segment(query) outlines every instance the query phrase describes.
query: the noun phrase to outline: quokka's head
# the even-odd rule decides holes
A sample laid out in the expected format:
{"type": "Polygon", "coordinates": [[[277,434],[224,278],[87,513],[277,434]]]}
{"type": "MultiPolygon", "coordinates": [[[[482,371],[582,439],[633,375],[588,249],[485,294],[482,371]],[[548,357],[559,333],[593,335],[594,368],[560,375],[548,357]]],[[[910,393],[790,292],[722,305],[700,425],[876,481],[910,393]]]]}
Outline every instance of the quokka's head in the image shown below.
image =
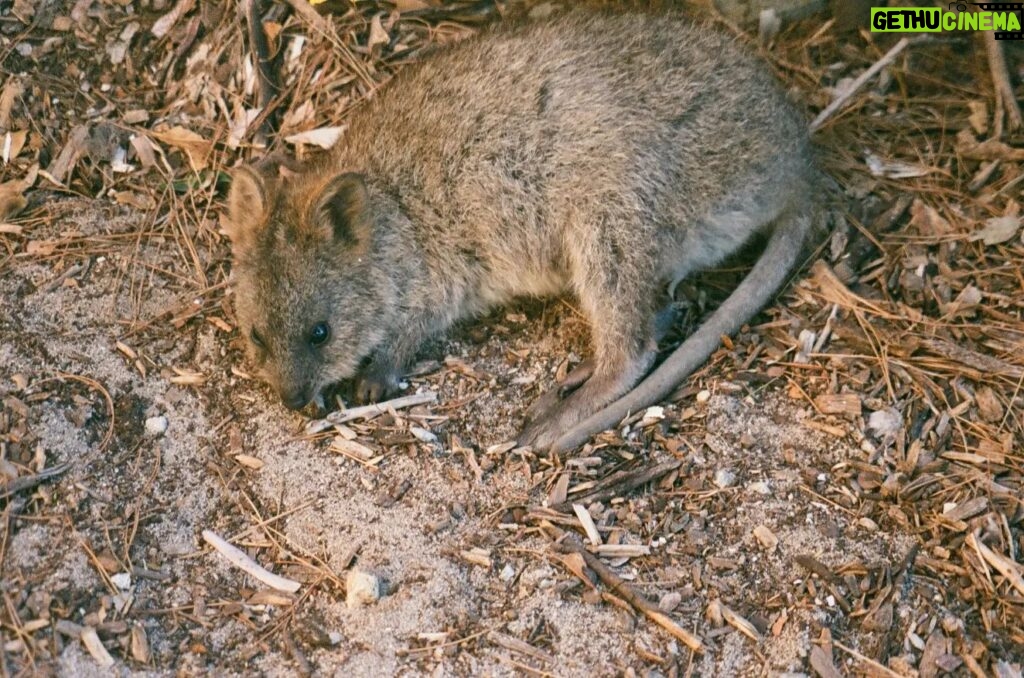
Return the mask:
{"type": "Polygon", "coordinates": [[[290,409],[300,409],[320,397],[325,387],[352,376],[382,338],[380,298],[373,288],[381,281],[371,262],[374,227],[370,196],[362,177],[357,174],[318,175],[294,172],[269,164],[260,169],[242,168],[234,172],[228,200],[228,233],[232,243],[234,296],[237,319],[253,363],[290,409]]]}

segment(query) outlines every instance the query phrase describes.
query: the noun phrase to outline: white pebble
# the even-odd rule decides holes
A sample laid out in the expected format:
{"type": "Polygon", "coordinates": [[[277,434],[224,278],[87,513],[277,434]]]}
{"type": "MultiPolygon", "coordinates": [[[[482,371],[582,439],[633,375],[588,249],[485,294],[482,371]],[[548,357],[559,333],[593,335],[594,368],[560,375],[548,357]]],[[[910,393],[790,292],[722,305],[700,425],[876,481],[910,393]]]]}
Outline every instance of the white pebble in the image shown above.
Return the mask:
{"type": "Polygon", "coordinates": [[[119,589],[123,591],[129,590],[131,587],[131,577],[130,573],[124,572],[111,575],[110,578],[111,582],[119,589]]]}
{"type": "Polygon", "coordinates": [[[168,425],[168,419],[164,416],[157,416],[146,419],[145,424],[145,429],[146,433],[152,436],[159,436],[166,432],[168,425]]]}
{"type": "Polygon", "coordinates": [[[434,443],[438,441],[437,436],[432,432],[423,428],[415,426],[410,426],[409,430],[412,435],[420,441],[426,443],[434,443]]]}
{"type": "Polygon", "coordinates": [[[736,481],[736,475],[731,469],[720,469],[715,473],[714,480],[714,484],[718,487],[723,489],[734,485],[736,481]]]}
{"type": "Polygon", "coordinates": [[[642,419],[641,424],[643,426],[649,426],[665,418],[664,408],[660,406],[652,406],[647,409],[642,419]]]}
{"type": "Polygon", "coordinates": [[[370,573],[357,569],[353,569],[348,572],[346,579],[346,603],[349,608],[354,608],[375,603],[381,596],[381,583],[378,577],[370,573]]]}
{"type": "Polygon", "coordinates": [[[770,484],[766,481],[758,481],[748,485],[748,489],[754,493],[766,496],[771,494],[770,484]]]}
{"type": "Polygon", "coordinates": [[[701,404],[707,403],[710,399],[712,393],[708,390],[701,390],[696,396],[696,403],[701,404]]]}

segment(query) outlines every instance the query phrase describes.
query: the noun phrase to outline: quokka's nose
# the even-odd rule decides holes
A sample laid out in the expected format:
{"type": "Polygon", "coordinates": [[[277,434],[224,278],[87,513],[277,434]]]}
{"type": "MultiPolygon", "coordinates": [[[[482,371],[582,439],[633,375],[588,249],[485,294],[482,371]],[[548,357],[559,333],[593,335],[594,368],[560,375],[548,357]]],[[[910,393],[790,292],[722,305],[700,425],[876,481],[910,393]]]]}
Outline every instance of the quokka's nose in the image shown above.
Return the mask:
{"type": "Polygon", "coordinates": [[[308,391],[305,388],[281,393],[281,398],[284,405],[292,410],[301,410],[307,405],[310,399],[308,391]]]}

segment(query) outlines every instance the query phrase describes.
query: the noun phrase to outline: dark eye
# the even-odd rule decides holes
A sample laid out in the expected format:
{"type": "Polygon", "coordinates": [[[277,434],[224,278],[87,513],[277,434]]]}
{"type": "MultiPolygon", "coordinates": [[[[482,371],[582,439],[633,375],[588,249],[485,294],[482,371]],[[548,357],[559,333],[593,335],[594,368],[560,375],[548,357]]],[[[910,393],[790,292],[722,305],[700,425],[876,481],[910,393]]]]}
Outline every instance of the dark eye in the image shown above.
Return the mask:
{"type": "Polygon", "coordinates": [[[314,346],[321,346],[327,341],[330,335],[330,329],[327,323],[319,323],[311,330],[309,338],[310,344],[314,346]]]}
{"type": "Polygon", "coordinates": [[[267,348],[264,340],[258,331],[253,327],[250,332],[250,338],[253,344],[259,348],[263,349],[267,348]]]}

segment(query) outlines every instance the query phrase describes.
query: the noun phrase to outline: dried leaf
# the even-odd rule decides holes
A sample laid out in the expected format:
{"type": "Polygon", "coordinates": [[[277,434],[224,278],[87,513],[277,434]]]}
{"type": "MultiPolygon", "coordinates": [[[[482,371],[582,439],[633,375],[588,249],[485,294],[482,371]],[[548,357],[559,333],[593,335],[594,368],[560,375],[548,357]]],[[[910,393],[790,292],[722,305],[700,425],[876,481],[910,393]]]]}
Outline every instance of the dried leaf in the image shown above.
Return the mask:
{"type": "Polygon", "coordinates": [[[971,242],[982,240],[985,245],[994,245],[1003,243],[1013,238],[1016,234],[1021,224],[1021,220],[1019,216],[1009,216],[996,217],[986,220],[984,227],[972,234],[969,238],[971,242]]]}
{"type": "Polygon", "coordinates": [[[115,199],[118,204],[129,206],[141,210],[153,210],[156,206],[156,202],[151,195],[130,191],[118,191],[113,194],[115,199]]]}
{"type": "Polygon", "coordinates": [[[177,126],[153,133],[157,139],[184,152],[189,159],[190,163],[195,171],[200,171],[206,168],[214,145],[198,134],[183,127],[177,126]]]}
{"type": "Polygon", "coordinates": [[[385,45],[390,42],[390,38],[387,32],[383,27],[380,15],[375,15],[371,21],[370,28],[370,32],[368,42],[368,47],[372,50],[375,46],[384,44],[385,45]]]}
{"type": "Polygon", "coordinates": [[[970,111],[968,118],[969,123],[976,134],[983,135],[987,132],[989,123],[987,105],[984,100],[966,102],[970,111]]]}
{"type": "Polygon", "coordinates": [[[171,11],[164,15],[152,25],[151,32],[155,37],[160,38],[164,37],[171,30],[181,17],[188,13],[192,9],[195,4],[195,0],[180,0],[171,11]]]}
{"type": "Polygon", "coordinates": [[[19,130],[15,131],[9,131],[5,134],[0,151],[0,156],[4,163],[9,163],[11,159],[16,158],[24,147],[27,137],[27,130],[19,130]]]}
{"type": "Polygon", "coordinates": [[[983,385],[976,391],[975,398],[979,409],[979,413],[983,420],[990,422],[997,422],[1001,421],[1004,415],[1004,409],[994,390],[987,385],[983,385]]]}
{"type": "Polygon", "coordinates": [[[899,161],[885,160],[870,152],[865,152],[865,161],[872,176],[899,179],[925,176],[933,172],[932,168],[899,161]]]}
{"type": "Polygon", "coordinates": [[[28,203],[23,194],[26,188],[23,181],[17,180],[6,182],[0,185],[0,221],[16,215],[22,211],[28,203]]]}
{"type": "Polygon", "coordinates": [[[343,126],[336,126],[332,127],[323,127],[294,134],[285,137],[285,142],[295,145],[311,145],[326,149],[333,147],[340,137],[345,127],[343,126]]]}
{"type": "Polygon", "coordinates": [[[10,126],[10,113],[15,101],[24,92],[24,88],[20,79],[16,77],[9,77],[5,83],[2,92],[0,92],[0,128],[8,129],[10,126]]]}
{"type": "Polygon", "coordinates": [[[925,204],[919,199],[915,199],[910,209],[911,215],[910,225],[920,234],[926,236],[942,236],[951,234],[954,230],[947,220],[941,216],[935,208],[925,204]]]}

